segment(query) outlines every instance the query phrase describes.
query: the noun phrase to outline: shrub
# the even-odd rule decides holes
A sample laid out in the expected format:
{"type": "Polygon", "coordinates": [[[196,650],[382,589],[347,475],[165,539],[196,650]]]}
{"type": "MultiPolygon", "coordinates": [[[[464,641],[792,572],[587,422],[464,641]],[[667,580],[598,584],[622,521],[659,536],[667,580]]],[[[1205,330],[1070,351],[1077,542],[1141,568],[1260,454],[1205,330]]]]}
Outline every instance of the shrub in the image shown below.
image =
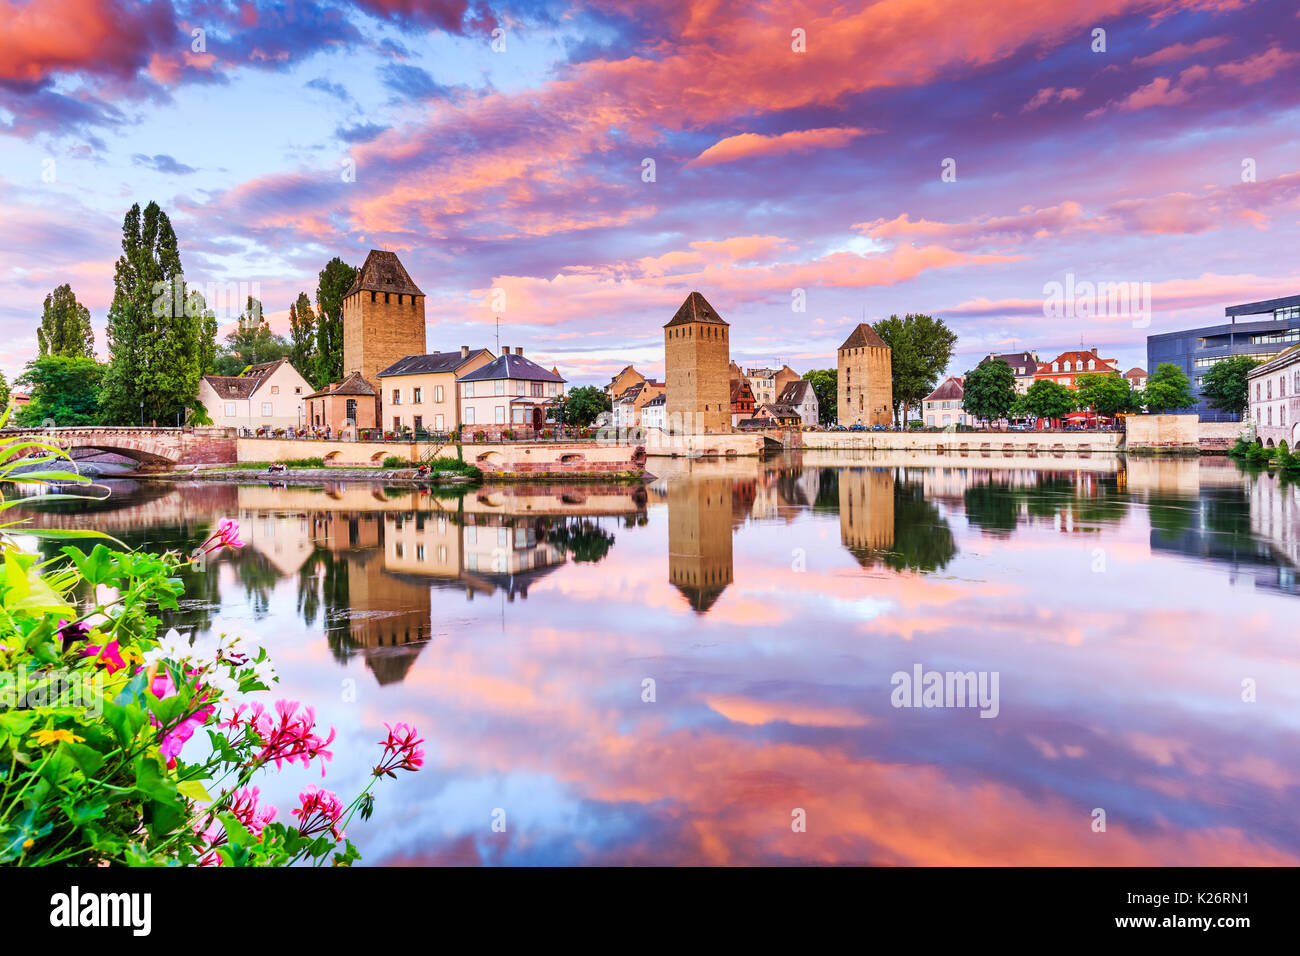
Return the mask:
{"type": "Polygon", "coordinates": [[[408,463],[398,456],[390,455],[383,458],[382,467],[392,469],[406,467],[408,463]]]}
{"type": "Polygon", "coordinates": [[[482,430],[479,430],[474,433],[474,440],[477,442],[481,442],[485,441],[486,437],[486,432],[482,430]]]}
{"type": "Polygon", "coordinates": [[[459,443],[461,439],[461,434],[459,430],[452,430],[449,435],[449,441],[453,443],[459,443]]]}
{"type": "MultiPolygon", "coordinates": [[[[192,554],[121,551],[114,540],[97,531],[22,529],[22,534],[49,540],[100,539],[89,552],[69,543],[53,560],[22,551],[14,538],[0,532],[5,585],[0,597],[0,764],[6,768],[0,805],[0,864],[21,866],[186,865],[281,866],[299,862],[351,864],[359,855],[343,832],[355,812],[370,816],[374,783],[398,770],[417,771],[424,761],[416,731],[403,723],[390,727],[381,757],[362,792],[347,805],[331,791],[309,785],[289,815],[261,803],[256,778],[286,763],[325,766],[335,731],[318,731],[313,710],[289,699],[266,705],[244,697],[267,692],[277,679],[266,650],[223,635],[194,642],[172,629],[159,639],[159,611],[176,610],[184,589],[179,574],[242,544],[237,523],[225,519],[192,554]],[[183,755],[196,733],[204,743],[203,754],[183,755]],[[76,596],[86,595],[88,610],[77,607],[76,596]]],[[[52,463],[65,455],[52,445],[11,439],[0,441],[0,482],[16,467],[52,463]]],[[[23,473],[24,482],[87,482],[81,475],[55,468],[23,473]]],[[[16,498],[0,501],[0,511],[26,503],[16,498]]],[[[80,495],[39,495],[40,502],[80,495]]]]}
{"type": "Polygon", "coordinates": [[[324,467],[324,462],[322,457],[310,457],[308,458],[292,459],[288,459],[283,462],[287,467],[302,468],[319,468],[324,467]]]}
{"type": "Polygon", "coordinates": [[[507,429],[502,432],[502,436],[504,440],[511,441],[515,440],[515,432],[511,429],[507,429]]]}
{"type": "Polygon", "coordinates": [[[1246,458],[1252,446],[1243,438],[1239,436],[1233,446],[1229,449],[1228,454],[1235,458],[1242,459],[1246,458]]]}

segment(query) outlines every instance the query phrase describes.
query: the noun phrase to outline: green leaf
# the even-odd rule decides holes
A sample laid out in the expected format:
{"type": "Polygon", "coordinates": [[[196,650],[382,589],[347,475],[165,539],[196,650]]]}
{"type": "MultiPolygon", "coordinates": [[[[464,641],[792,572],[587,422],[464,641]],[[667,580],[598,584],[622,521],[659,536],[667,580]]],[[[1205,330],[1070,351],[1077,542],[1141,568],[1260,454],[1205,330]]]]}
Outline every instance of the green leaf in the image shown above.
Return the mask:
{"type": "Polygon", "coordinates": [[[211,802],[212,798],[200,780],[186,780],[177,783],[177,789],[180,794],[191,799],[203,802],[211,802]]]}
{"type": "Polygon", "coordinates": [[[244,847],[256,842],[252,834],[231,813],[217,813],[217,818],[223,825],[229,844],[233,846],[244,847]]]}
{"type": "Polygon", "coordinates": [[[89,778],[94,775],[105,762],[105,758],[95,749],[84,744],[65,741],[61,746],[72,758],[85,776],[89,778]]]}
{"type": "Polygon", "coordinates": [[[40,539],[53,540],[87,539],[92,538],[108,540],[119,546],[125,548],[129,546],[107,533],[89,529],[18,529],[16,532],[40,539]]]}

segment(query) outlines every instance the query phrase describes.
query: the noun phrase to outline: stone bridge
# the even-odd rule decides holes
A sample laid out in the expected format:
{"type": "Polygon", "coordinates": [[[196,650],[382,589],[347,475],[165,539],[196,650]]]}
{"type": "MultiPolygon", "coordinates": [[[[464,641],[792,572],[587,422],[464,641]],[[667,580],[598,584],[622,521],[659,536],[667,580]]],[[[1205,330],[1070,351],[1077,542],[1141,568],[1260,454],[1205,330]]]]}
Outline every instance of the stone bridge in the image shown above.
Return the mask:
{"type": "Polygon", "coordinates": [[[144,468],[162,469],[203,464],[233,463],[237,461],[237,438],[235,429],[216,427],[123,427],[88,426],[84,427],[0,429],[0,439],[17,437],[45,441],[69,451],[84,449],[116,453],[136,460],[144,468]]]}

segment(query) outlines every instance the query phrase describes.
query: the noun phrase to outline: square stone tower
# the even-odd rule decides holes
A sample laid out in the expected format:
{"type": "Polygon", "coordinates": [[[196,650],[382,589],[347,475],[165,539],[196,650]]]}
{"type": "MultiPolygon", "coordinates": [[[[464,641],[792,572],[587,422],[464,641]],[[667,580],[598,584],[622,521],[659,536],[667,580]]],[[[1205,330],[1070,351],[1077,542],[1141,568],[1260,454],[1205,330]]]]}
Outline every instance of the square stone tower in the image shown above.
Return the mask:
{"type": "Polygon", "coordinates": [[[425,296],[412,280],[395,253],[381,250],[371,250],[344,298],[343,307],[343,378],[357,371],[378,393],[382,383],[377,374],[406,356],[426,353],[425,296]]]}
{"type": "Polygon", "coordinates": [[[891,349],[869,325],[863,323],[858,325],[838,350],[837,399],[837,418],[840,425],[890,425],[893,421],[891,349]]]}
{"type": "Polygon", "coordinates": [[[669,432],[685,434],[730,433],[730,383],[729,326],[699,292],[692,291],[664,329],[666,374],[665,415],[669,432]]]}

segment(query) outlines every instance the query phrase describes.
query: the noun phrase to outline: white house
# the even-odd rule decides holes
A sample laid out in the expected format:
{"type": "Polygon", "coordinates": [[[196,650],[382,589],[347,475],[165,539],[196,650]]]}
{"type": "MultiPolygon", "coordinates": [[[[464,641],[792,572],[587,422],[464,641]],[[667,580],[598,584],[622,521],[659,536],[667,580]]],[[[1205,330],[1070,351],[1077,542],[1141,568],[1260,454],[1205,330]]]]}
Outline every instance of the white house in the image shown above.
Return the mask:
{"type": "Polygon", "coordinates": [[[563,397],[565,380],[555,371],[546,369],[523,356],[522,349],[512,349],[503,346],[503,354],[491,362],[460,377],[460,418],[462,431],[470,435],[480,430],[495,438],[505,429],[519,433],[526,429],[538,430],[544,426],[554,405],[563,397]]]}
{"type": "Polygon", "coordinates": [[[666,394],[661,393],[648,401],[641,409],[641,424],[644,429],[655,428],[666,431],[666,394]]]}
{"type": "Polygon", "coordinates": [[[922,413],[924,422],[928,426],[942,427],[958,424],[969,424],[968,418],[962,407],[964,392],[963,378],[959,377],[949,377],[922,401],[922,413]]]}
{"type": "Polygon", "coordinates": [[[1254,422],[1259,440],[1267,447],[1275,447],[1284,439],[1292,450],[1300,440],[1300,345],[1293,345],[1273,358],[1250,371],[1247,376],[1250,419],[1254,422]]]}
{"type": "Polygon", "coordinates": [[[201,378],[198,397],[215,426],[256,429],[260,427],[279,428],[297,427],[305,424],[303,400],[315,390],[285,357],[278,361],[252,366],[239,376],[206,375],[201,378]]]}

